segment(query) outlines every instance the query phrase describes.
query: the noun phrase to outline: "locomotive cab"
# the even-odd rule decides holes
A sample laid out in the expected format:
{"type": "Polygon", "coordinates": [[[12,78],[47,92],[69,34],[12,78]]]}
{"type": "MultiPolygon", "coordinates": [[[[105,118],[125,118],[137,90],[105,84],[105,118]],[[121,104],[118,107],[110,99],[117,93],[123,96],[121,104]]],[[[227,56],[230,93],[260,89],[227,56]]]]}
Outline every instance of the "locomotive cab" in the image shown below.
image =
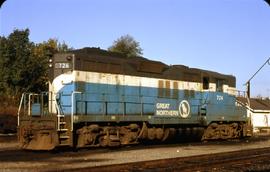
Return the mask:
{"type": "MultiPolygon", "coordinates": [[[[72,54],[57,54],[49,60],[49,90],[50,91],[38,94],[34,93],[24,93],[21,98],[20,105],[18,111],[18,139],[20,143],[20,147],[24,149],[37,150],[51,150],[58,146],[73,146],[72,139],[73,136],[71,130],[71,109],[65,110],[65,114],[62,106],[61,97],[63,93],[59,93],[59,91],[63,85],[72,83],[72,79],[73,63],[73,59],[74,59],[72,54]],[[67,80],[71,82],[67,84],[67,80]]],[[[70,90],[70,94],[73,92],[70,90]]]]}

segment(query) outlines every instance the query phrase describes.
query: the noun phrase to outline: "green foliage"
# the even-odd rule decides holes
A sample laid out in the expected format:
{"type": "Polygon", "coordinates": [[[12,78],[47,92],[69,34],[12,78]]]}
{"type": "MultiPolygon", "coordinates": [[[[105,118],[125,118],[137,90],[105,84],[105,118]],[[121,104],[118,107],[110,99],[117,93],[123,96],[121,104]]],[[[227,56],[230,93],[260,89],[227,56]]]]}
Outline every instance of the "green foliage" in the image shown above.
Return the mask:
{"type": "Polygon", "coordinates": [[[0,96],[5,98],[9,103],[16,104],[18,100],[23,92],[40,92],[48,90],[47,86],[48,76],[48,61],[50,56],[57,52],[61,52],[69,50],[68,46],[64,43],[60,43],[55,39],[50,39],[47,41],[42,42],[44,43],[35,44],[29,40],[29,28],[24,30],[16,30],[7,37],[0,37],[0,96]]]}
{"type": "Polygon", "coordinates": [[[58,52],[65,52],[71,49],[69,48],[68,48],[67,44],[63,43],[59,43],[57,39],[49,39],[49,40],[35,45],[35,46],[32,52],[32,57],[34,58],[32,61],[32,65],[31,70],[32,68],[32,72],[30,75],[32,74],[31,78],[34,78],[35,83],[30,84],[31,89],[29,89],[33,92],[37,92],[46,91],[48,90],[47,80],[48,82],[48,72],[49,68],[48,63],[49,57],[58,52]]]}
{"type": "Polygon", "coordinates": [[[31,57],[31,52],[34,45],[34,44],[30,42],[28,37],[29,35],[29,30],[27,29],[23,31],[16,30],[12,33],[6,38],[2,37],[1,40],[1,50],[0,59],[1,77],[0,75],[1,83],[0,90],[2,94],[13,97],[17,97],[21,92],[21,88],[23,88],[26,84],[25,80],[26,78],[25,74],[27,73],[27,68],[28,70],[29,65],[28,63],[31,57]]]}
{"type": "Polygon", "coordinates": [[[141,56],[143,51],[141,47],[140,49],[139,41],[138,43],[133,37],[129,35],[124,35],[126,36],[121,36],[120,38],[115,41],[114,42],[112,46],[108,48],[108,51],[115,52],[123,54],[128,57],[139,56],[141,56]]]}

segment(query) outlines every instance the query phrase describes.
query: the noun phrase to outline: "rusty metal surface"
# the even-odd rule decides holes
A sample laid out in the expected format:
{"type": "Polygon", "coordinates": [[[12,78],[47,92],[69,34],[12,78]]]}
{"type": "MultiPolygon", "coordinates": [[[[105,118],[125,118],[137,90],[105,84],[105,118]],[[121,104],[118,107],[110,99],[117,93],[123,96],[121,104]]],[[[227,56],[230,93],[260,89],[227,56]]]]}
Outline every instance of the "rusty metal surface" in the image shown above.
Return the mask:
{"type": "Polygon", "coordinates": [[[225,124],[213,123],[209,125],[205,131],[204,134],[202,138],[202,140],[213,140],[224,139],[228,139],[241,138],[242,135],[244,135],[243,128],[243,124],[235,123],[225,124]]]}
{"type": "Polygon", "coordinates": [[[55,148],[59,143],[58,142],[58,137],[56,127],[56,118],[53,116],[45,116],[37,117],[25,116],[21,116],[20,119],[20,124],[18,127],[18,131],[17,133],[19,142],[19,146],[24,149],[35,150],[51,150],[55,148]]]}

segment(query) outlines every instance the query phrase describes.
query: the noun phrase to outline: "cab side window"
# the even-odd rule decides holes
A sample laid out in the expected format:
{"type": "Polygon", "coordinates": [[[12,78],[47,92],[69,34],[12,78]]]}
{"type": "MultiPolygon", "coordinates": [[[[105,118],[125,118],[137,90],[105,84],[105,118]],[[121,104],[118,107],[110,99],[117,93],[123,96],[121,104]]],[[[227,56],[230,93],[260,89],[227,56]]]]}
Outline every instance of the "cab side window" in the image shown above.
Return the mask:
{"type": "Polygon", "coordinates": [[[204,90],[208,90],[209,88],[209,77],[203,77],[203,88],[204,90]]]}
{"type": "Polygon", "coordinates": [[[216,82],[216,91],[219,92],[223,92],[223,80],[217,79],[216,82]]]}

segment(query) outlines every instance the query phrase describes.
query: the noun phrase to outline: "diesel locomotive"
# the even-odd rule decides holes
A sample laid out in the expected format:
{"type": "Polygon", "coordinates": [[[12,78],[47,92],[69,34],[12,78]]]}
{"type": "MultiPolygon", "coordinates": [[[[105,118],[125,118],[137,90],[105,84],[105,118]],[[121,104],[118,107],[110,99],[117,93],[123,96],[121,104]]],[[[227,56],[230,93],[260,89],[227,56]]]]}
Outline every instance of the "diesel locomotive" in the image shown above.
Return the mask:
{"type": "Polygon", "coordinates": [[[183,139],[181,133],[191,137],[199,136],[201,140],[227,139],[242,138],[250,135],[250,128],[246,111],[244,107],[238,105],[236,101],[236,80],[234,76],[222,74],[215,72],[193,68],[181,65],[167,65],[161,62],[149,60],[142,57],[126,57],[120,54],[105,51],[98,48],[85,48],[56,54],[49,59],[49,91],[42,93],[23,93],[18,112],[18,138],[21,148],[33,150],[51,150],[58,147],[67,146],[75,148],[116,146],[134,144],[144,141],[165,141],[177,135],[179,140],[183,139]]]}

